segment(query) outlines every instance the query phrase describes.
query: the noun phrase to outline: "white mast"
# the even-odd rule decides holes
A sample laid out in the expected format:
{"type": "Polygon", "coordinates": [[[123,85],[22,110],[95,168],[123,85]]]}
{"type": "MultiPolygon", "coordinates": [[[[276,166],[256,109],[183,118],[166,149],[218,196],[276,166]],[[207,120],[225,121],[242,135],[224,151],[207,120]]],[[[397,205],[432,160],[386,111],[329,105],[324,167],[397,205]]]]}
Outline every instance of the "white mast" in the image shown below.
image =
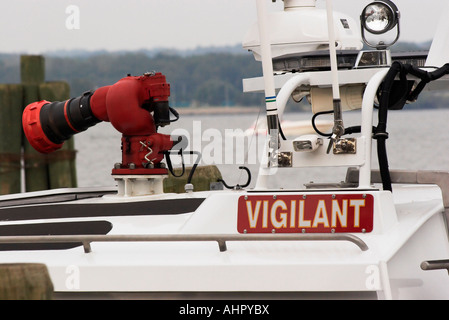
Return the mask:
{"type": "MultiPolygon", "coordinates": [[[[266,179],[269,174],[270,168],[277,167],[277,152],[279,145],[279,130],[278,115],[275,90],[272,59],[271,50],[271,43],[269,37],[267,18],[267,10],[265,2],[267,0],[257,0],[257,7],[258,23],[262,63],[262,67],[265,91],[265,98],[267,118],[267,125],[269,138],[268,157],[268,171],[260,174],[256,187],[266,187],[266,179]]],[[[261,168],[261,170],[266,171],[261,168]]]]}
{"type": "Polygon", "coordinates": [[[334,140],[340,138],[344,133],[344,127],[342,118],[341,105],[340,92],[338,76],[338,71],[336,51],[336,45],[334,25],[333,12],[332,0],[326,0],[326,4],[328,25],[329,44],[330,56],[331,67],[332,81],[333,99],[334,117],[334,122],[333,133],[329,145],[327,153],[329,153],[332,144],[334,140]]]}
{"type": "Polygon", "coordinates": [[[265,3],[266,0],[257,0],[257,6],[258,22],[262,62],[263,75],[265,90],[266,104],[267,116],[274,115],[272,116],[277,116],[277,110],[275,89],[273,71],[272,57],[271,52],[271,46],[268,29],[267,22],[267,11],[265,3]]]}

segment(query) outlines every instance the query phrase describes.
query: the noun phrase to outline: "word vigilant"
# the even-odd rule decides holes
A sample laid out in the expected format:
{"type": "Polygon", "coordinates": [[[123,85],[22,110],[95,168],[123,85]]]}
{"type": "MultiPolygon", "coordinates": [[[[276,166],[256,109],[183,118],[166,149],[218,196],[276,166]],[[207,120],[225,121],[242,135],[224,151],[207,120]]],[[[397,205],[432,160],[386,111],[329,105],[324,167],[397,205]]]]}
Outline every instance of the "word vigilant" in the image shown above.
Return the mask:
{"type": "Polygon", "coordinates": [[[373,227],[373,196],[368,194],[320,194],[312,195],[281,195],[243,196],[239,198],[238,207],[238,232],[243,233],[300,233],[308,232],[313,233],[358,232],[371,232],[373,227]]]}

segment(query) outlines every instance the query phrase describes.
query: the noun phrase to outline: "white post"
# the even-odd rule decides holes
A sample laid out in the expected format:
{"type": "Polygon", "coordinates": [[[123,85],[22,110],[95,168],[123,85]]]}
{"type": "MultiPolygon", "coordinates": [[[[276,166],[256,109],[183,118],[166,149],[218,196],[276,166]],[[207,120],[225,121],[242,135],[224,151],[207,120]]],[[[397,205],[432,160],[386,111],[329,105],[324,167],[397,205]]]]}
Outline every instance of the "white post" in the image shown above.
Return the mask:
{"type": "Polygon", "coordinates": [[[329,46],[331,67],[332,80],[333,100],[340,100],[340,92],[338,76],[338,69],[336,51],[336,43],[334,26],[333,11],[332,0],[326,0],[327,17],[328,23],[329,46]]]}
{"type": "Polygon", "coordinates": [[[303,74],[299,74],[289,79],[282,87],[278,93],[277,98],[278,116],[280,120],[282,120],[286,105],[293,92],[296,88],[301,86],[310,84],[310,74],[305,73],[303,74]]]}
{"type": "Polygon", "coordinates": [[[265,2],[267,0],[257,0],[257,7],[258,23],[260,44],[262,60],[262,66],[265,91],[265,98],[269,139],[268,154],[268,171],[265,164],[261,163],[258,181],[256,185],[257,187],[266,188],[266,179],[261,179],[260,175],[270,175],[270,168],[277,167],[277,160],[278,138],[279,134],[278,117],[274,80],[272,59],[271,50],[271,42],[269,36],[269,32],[267,20],[267,10],[265,2]]]}
{"type": "Polygon", "coordinates": [[[334,140],[340,138],[343,133],[344,135],[344,126],[342,118],[341,105],[340,92],[338,76],[338,69],[336,51],[336,45],[334,25],[333,12],[332,0],[326,0],[327,15],[328,29],[329,43],[330,57],[331,67],[332,83],[333,99],[334,121],[333,133],[329,143],[329,146],[327,152],[329,153],[332,144],[334,140]]]}
{"type": "Polygon", "coordinates": [[[383,69],[375,74],[368,83],[364,93],[362,105],[361,134],[365,141],[365,161],[359,170],[359,188],[363,189],[370,188],[371,180],[372,135],[373,115],[373,108],[375,96],[380,85],[388,72],[388,69],[383,69]]]}
{"type": "Polygon", "coordinates": [[[264,81],[265,90],[266,104],[267,116],[272,115],[277,115],[277,109],[275,87],[274,83],[273,68],[271,52],[271,47],[268,30],[267,21],[267,11],[265,3],[266,0],[257,0],[257,6],[258,22],[260,43],[262,60],[263,77],[264,81]]]}

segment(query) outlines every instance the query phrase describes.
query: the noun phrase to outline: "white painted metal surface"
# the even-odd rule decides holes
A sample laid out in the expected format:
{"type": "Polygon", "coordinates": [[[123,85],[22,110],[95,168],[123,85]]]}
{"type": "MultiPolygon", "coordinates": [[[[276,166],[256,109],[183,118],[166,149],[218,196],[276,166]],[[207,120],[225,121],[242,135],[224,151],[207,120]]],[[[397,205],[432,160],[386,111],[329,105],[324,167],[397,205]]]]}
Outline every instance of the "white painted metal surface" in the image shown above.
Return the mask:
{"type": "MultiPolygon", "coordinates": [[[[81,247],[66,250],[14,252],[0,252],[0,259],[4,262],[42,262],[48,265],[57,292],[88,292],[93,291],[132,292],[187,292],[191,291],[236,292],[254,291],[269,292],[292,292],[375,291],[379,297],[406,298],[449,298],[449,278],[445,272],[425,272],[419,269],[420,263],[426,259],[440,258],[449,252],[442,215],[443,206],[439,188],[432,185],[397,185],[394,191],[394,198],[390,192],[372,190],[367,192],[375,198],[374,229],[371,233],[355,234],[368,245],[368,250],[363,251],[351,242],[341,241],[228,241],[226,252],[220,252],[214,242],[91,242],[92,253],[85,253],[81,247]],[[405,274],[410,276],[419,274],[419,278],[405,278],[405,274]],[[436,282],[439,290],[431,289],[436,282]],[[417,247],[409,242],[412,238],[417,247]]],[[[207,192],[207,198],[194,213],[166,216],[107,218],[115,226],[110,235],[157,234],[189,235],[236,234],[237,199],[249,193],[243,191],[207,192]]],[[[314,193],[328,194],[328,190],[314,193]]],[[[359,193],[359,191],[346,191],[346,193],[359,193]]],[[[299,194],[294,191],[283,194],[299,194]]],[[[280,194],[274,190],[271,194],[280,194]]]]}
{"type": "MultiPolygon", "coordinates": [[[[372,293],[379,299],[449,299],[449,277],[446,270],[424,270],[420,267],[423,261],[449,259],[449,247],[445,207],[449,207],[449,175],[432,172],[406,173],[394,177],[393,192],[386,191],[373,179],[371,170],[372,148],[373,103],[378,89],[387,72],[387,68],[350,69],[336,72],[340,85],[357,84],[366,85],[361,112],[361,133],[356,137],[357,151],[353,154],[327,154],[324,146],[318,146],[311,152],[295,152],[291,140],[283,140],[278,152],[291,154],[291,166],[269,168],[262,162],[255,189],[194,192],[182,194],[164,194],[159,180],[156,194],[147,195],[145,185],[138,184],[135,193],[123,182],[117,195],[110,190],[74,189],[5,196],[0,197],[0,228],[40,224],[100,221],[110,223],[113,228],[105,235],[75,236],[71,239],[53,237],[51,241],[79,241],[85,244],[70,249],[50,250],[0,250],[0,260],[4,263],[39,262],[48,266],[56,292],[77,294],[90,293],[144,293],[231,292],[241,296],[249,292],[282,293],[322,294],[327,297],[343,293],[354,294],[372,293]],[[304,200],[311,195],[317,197],[360,196],[373,198],[371,231],[314,233],[308,229],[294,235],[297,239],[283,238],[282,228],[264,236],[263,240],[252,240],[253,235],[237,229],[241,219],[268,219],[275,220],[290,214],[290,226],[296,226],[297,207],[288,212],[268,208],[268,198],[287,197],[304,200]],[[290,190],[272,188],[269,177],[278,170],[290,170],[293,180],[297,169],[312,167],[338,166],[357,167],[358,184],[354,187],[332,185],[319,188],[290,190]],[[242,215],[239,200],[260,197],[258,208],[242,215]],[[170,212],[152,212],[152,208],[177,202],[181,204],[170,212]],[[94,206],[104,214],[65,215],[76,207],[89,213],[94,206]],[[204,200],[193,210],[186,210],[184,200],[204,200]],[[135,205],[133,215],[121,210],[123,203],[135,205]],[[50,217],[44,214],[57,208],[62,213],[50,217]],[[102,206],[117,210],[112,216],[102,206]],[[18,214],[30,208],[25,216],[18,214]],[[341,239],[345,233],[352,239],[341,239]],[[414,174],[418,179],[407,179],[414,174]]],[[[283,116],[287,100],[296,88],[331,87],[333,78],[330,70],[298,74],[287,74],[244,80],[243,87],[246,92],[267,90],[268,94],[278,89],[277,102],[279,117],[283,116]]],[[[323,225],[330,220],[324,210],[317,207],[314,214],[323,225]]],[[[448,88],[447,77],[430,86],[430,90],[448,88]]],[[[312,6],[316,1],[291,0],[285,4],[312,6]]],[[[20,241],[0,235],[0,249],[5,242],[20,241]]],[[[347,217],[345,209],[330,212],[347,217]]],[[[265,69],[270,68],[270,61],[264,60],[265,69]]],[[[269,51],[266,38],[263,52],[269,51]]],[[[40,242],[47,238],[28,238],[40,242]]]]}

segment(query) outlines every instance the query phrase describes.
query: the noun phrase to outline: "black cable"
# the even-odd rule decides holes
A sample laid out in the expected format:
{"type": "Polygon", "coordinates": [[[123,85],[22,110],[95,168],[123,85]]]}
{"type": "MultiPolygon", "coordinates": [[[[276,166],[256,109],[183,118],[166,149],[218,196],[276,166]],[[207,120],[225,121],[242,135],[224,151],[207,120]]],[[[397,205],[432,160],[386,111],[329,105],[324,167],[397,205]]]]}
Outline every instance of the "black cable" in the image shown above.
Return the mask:
{"type": "MultiPolygon", "coordinates": [[[[334,112],[332,111],[325,111],[321,112],[318,112],[312,116],[312,125],[315,131],[316,132],[320,135],[327,137],[333,136],[332,135],[332,133],[324,133],[319,130],[316,125],[315,122],[316,117],[325,114],[329,114],[334,112]]],[[[344,133],[344,135],[347,135],[361,132],[361,126],[352,126],[350,127],[346,127],[344,133]]],[[[374,131],[376,127],[373,127],[373,131],[374,131]]]]}
{"type": "MultiPolygon", "coordinates": [[[[388,110],[401,110],[407,101],[415,101],[428,83],[432,81],[437,80],[445,75],[449,74],[449,62],[433,72],[428,72],[419,68],[409,64],[405,64],[395,61],[391,66],[379,90],[378,95],[379,105],[375,106],[378,110],[378,123],[377,127],[373,127],[373,139],[377,140],[377,149],[380,172],[384,190],[392,191],[391,180],[387,154],[386,141],[388,138],[387,126],[388,110]],[[413,90],[413,87],[407,79],[407,74],[411,74],[421,80],[413,90]],[[395,80],[399,74],[399,82],[395,80]]],[[[323,133],[316,127],[315,120],[319,115],[333,113],[333,111],[324,111],[313,114],[312,121],[312,125],[315,131],[320,135],[327,137],[332,136],[332,133],[323,133]]],[[[353,127],[345,128],[345,134],[358,133],[361,129],[359,125],[353,127]]]]}
{"type": "Polygon", "coordinates": [[[432,72],[425,71],[418,68],[412,65],[408,64],[403,65],[404,72],[408,73],[421,79],[421,81],[413,91],[408,95],[408,100],[415,101],[418,97],[418,96],[429,82],[437,80],[447,74],[449,74],[449,62],[440,68],[432,72]]]}
{"type": "Polygon", "coordinates": [[[194,173],[198,165],[201,158],[201,153],[197,151],[189,151],[188,153],[192,155],[195,154],[197,155],[197,158],[189,174],[187,181],[188,184],[190,184],[192,180],[193,176],[194,173]]]}
{"type": "Polygon", "coordinates": [[[449,74],[449,63],[444,65],[433,72],[429,72],[421,69],[410,64],[402,64],[394,61],[385,78],[381,88],[381,93],[379,107],[379,122],[377,127],[373,132],[373,139],[377,139],[377,146],[379,166],[384,190],[392,190],[386,147],[386,139],[388,139],[388,134],[386,130],[387,124],[387,115],[389,109],[402,109],[403,105],[408,101],[415,101],[428,83],[437,80],[445,75],[449,74]],[[412,87],[407,85],[407,74],[413,75],[421,80],[416,87],[412,91],[412,87]],[[391,102],[390,96],[396,78],[399,73],[399,88],[395,88],[400,94],[391,102]]]}
{"type": "Polygon", "coordinates": [[[169,109],[175,117],[175,119],[170,119],[169,122],[177,122],[175,121],[179,120],[179,114],[176,109],[175,109],[171,107],[169,107],[169,109]]]}
{"type": "Polygon", "coordinates": [[[190,184],[193,178],[193,175],[201,159],[201,153],[197,151],[183,151],[181,148],[179,151],[171,150],[167,151],[164,153],[166,157],[167,165],[168,169],[173,176],[178,178],[183,176],[185,172],[185,166],[184,161],[183,154],[197,155],[197,159],[192,167],[188,177],[187,182],[188,183],[190,184]],[[170,153],[177,153],[181,156],[182,162],[182,171],[180,175],[176,175],[175,176],[174,171],[170,157],[170,153]]]}
{"type": "Polygon", "coordinates": [[[248,175],[247,182],[244,184],[239,186],[242,188],[245,188],[246,187],[250,184],[251,180],[251,174],[250,170],[246,167],[244,166],[240,166],[239,169],[242,169],[246,171],[248,175]]]}
{"type": "Polygon", "coordinates": [[[227,189],[236,189],[238,190],[246,187],[250,184],[251,180],[251,174],[250,170],[246,167],[244,166],[240,166],[239,169],[244,170],[247,172],[248,176],[247,182],[245,184],[241,185],[238,184],[234,186],[230,186],[222,179],[217,179],[217,182],[221,182],[227,189]]]}
{"type": "Polygon", "coordinates": [[[326,111],[318,112],[314,114],[311,120],[313,129],[319,134],[319,135],[327,137],[331,137],[332,135],[332,133],[326,134],[328,133],[322,133],[316,126],[315,121],[316,117],[317,117],[324,114],[330,114],[334,112],[333,110],[329,110],[331,111],[326,111]]]}
{"type": "Polygon", "coordinates": [[[387,126],[388,109],[390,102],[390,95],[396,76],[402,71],[402,65],[398,62],[393,62],[393,63],[384,79],[381,90],[381,98],[379,103],[378,120],[378,124],[373,134],[373,139],[377,140],[377,150],[380,174],[382,179],[383,189],[386,190],[392,191],[391,179],[386,148],[386,141],[388,138],[388,134],[386,130],[387,126]]]}
{"type": "Polygon", "coordinates": [[[278,117],[278,122],[279,132],[283,140],[287,140],[283,132],[279,118],[278,117]]]}
{"type": "Polygon", "coordinates": [[[174,151],[166,151],[164,152],[166,159],[168,169],[173,176],[178,178],[183,176],[185,172],[185,166],[182,154],[182,150],[181,148],[177,154],[181,156],[182,166],[182,171],[180,175],[175,175],[170,156],[170,153],[174,151]]]}

